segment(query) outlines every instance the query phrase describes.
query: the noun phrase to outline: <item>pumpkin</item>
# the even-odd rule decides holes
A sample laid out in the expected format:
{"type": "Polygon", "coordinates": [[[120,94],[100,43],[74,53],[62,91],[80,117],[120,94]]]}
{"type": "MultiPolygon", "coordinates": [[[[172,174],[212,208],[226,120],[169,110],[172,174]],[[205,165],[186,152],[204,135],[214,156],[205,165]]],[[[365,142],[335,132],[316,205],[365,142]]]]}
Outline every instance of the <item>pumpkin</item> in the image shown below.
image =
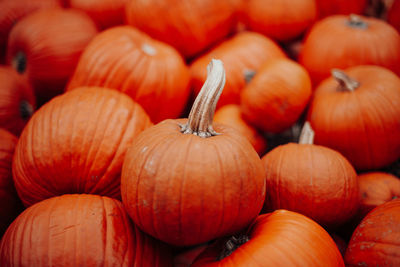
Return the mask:
{"type": "Polygon", "coordinates": [[[126,7],[126,20],[128,24],[148,34],[154,38],[167,43],[174,47],[186,58],[193,58],[197,55],[221,40],[229,34],[234,31],[236,25],[235,6],[232,0],[221,0],[217,1],[211,0],[188,0],[184,1],[178,0],[163,1],[155,0],[130,0],[126,7]]]}
{"type": "Polygon", "coordinates": [[[17,194],[14,187],[12,176],[12,158],[14,154],[15,147],[17,143],[17,137],[5,130],[0,128],[0,201],[2,204],[0,207],[0,239],[3,234],[9,225],[14,219],[17,215],[19,207],[19,203],[17,194]]]}
{"type": "Polygon", "coordinates": [[[33,113],[36,105],[36,103],[32,87],[26,79],[18,74],[14,69],[4,66],[0,66],[0,82],[0,127],[5,129],[18,136],[33,113]]]}
{"type": "Polygon", "coordinates": [[[206,68],[211,59],[216,58],[220,59],[225,63],[227,76],[226,84],[224,90],[218,103],[218,107],[228,104],[240,104],[240,92],[246,84],[246,80],[258,70],[263,63],[273,58],[281,58],[286,56],[281,48],[272,40],[257,33],[251,32],[242,32],[223,42],[204,55],[196,59],[190,66],[191,71],[194,94],[197,95],[206,79],[207,75],[206,68]]]}
{"type": "Polygon", "coordinates": [[[258,32],[278,41],[287,41],[292,40],[299,36],[309,27],[310,27],[316,18],[316,14],[317,10],[315,0],[242,0],[242,5],[240,9],[240,16],[245,25],[251,30],[258,32]]]}
{"type": "Polygon", "coordinates": [[[48,8],[59,7],[60,5],[59,0],[10,0],[6,1],[1,1],[0,4],[0,63],[4,63],[9,33],[13,26],[22,18],[28,14],[38,10],[48,8]]]}
{"type": "Polygon", "coordinates": [[[400,199],[396,199],[380,205],[374,209],[363,219],[354,232],[349,242],[345,257],[346,266],[400,266],[400,247],[399,243],[400,237],[400,199]]]}
{"type": "Polygon", "coordinates": [[[183,251],[178,253],[174,258],[173,263],[174,261],[174,267],[190,267],[196,258],[207,248],[208,244],[209,243],[204,243],[206,244],[202,244],[188,248],[183,251]]]}
{"type": "Polygon", "coordinates": [[[240,106],[244,119],[252,125],[265,132],[279,133],[289,128],[298,120],[305,109],[311,96],[312,88],[310,77],[305,69],[297,63],[291,60],[283,58],[271,60],[264,64],[258,71],[250,82],[240,93],[240,106]]]}
{"type": "Polygon", "coordinates": [[[141,107],[127,96],[114,90],[91,87],[72,91],[54,98],[35,113],[23,131],[18,142],[13,163],[13,172],[15,185],[18,193],[25,206],[29,206],[44,199],[68,193],[88,193],[120,198],[120,175],[124,156],[128,147],[140,132],[151,125],[150,119],[141,107]]]}
{"type": "Polygon", "coordinates": [[[225,124],[240,131],[241,135],[246,137],[258,154],[261,155],[264,153],[267,147],[267,142],[263,135],[259,132],[252,126],[247,123],[242,117],[239,105],[230,104],[222,107],[215,112],[214,118],[214,122],[219,123],[225,124]]]}
{"type": "Polygon", "coordinates": [[[359,213],[361,218],[365,217],[372,209],[384,203],[396,198],[400,197],[400,182],[399,178],[395,176],[388,173],[380,172],[370,172],[359,175],[358,179],[360,191],[360,200],[361,198],[359,213]]]}
{"type": "Polygon", "coordinates": [[[314,85],[329,77],[331,69],[335,68],[344,69],[352,66],[361,65],[378,65],[389,69],[400,75],[400,34],[391,26],[382,20],[376,18],[353,15],[348,16],[344,15],[334,15],[321,20],[314,25],[305,39],[299,58],[299,62],[308,70],[313,81],[314,85]]]}
{"type": "Polygon", "coordinates": [[[346,15],[353,14],[362,14],[365,9],[367,5],[368,0],[350,0],[352,1],[344,0],[316,0],[317,9],[317,13],[319,18],[323,18],[331,15],[338,14],[342,14],[346,15]]]}
{"type": "Polygon", "coordinates": [[[196,260],[192,266],[194,267],[229,266],[257,266],[261,267],[274,266],[344,266],[342,257],[334,242],[327,232],[318,224],[305,216],[298,213],[285,210],[278,210],[271,213],[260,215],[243,233],[239,233],[235,236],[219,240],[203,252],[196,260]]]}
{"type": "Polygon", "coordinates": [[[135,224],[145,232],[165,242],[179,246],[200,244],[221,236],[236,232],[249,224],[261,210],[265,196],[265,182],[262,165],[258,155],[247,139],[236,130],[220,124],[212,124],[215,107],[225,82],[225,74],[222,62],[218,60],[212,60],[209,66],[209,75],[202,90],[194,102],[188,119],[166,120],[142,132],[135,140],[128,151],[123,164],[121,180],[121,192],[124,205],[135,224]]]}
{"type": "Polygon", "coordinates": [[[400,1],[396,0],[395,0],[389,9],[387,15],[387,19],[388,23],[392,25],[395,29],[396,28],[399,33],[400,31],[400,1]]]}
{"type": "Polygon", "coordinates": [[[124,24],[125,8],[126,4],[129,0],[67,0],[67,4],[69,7],[78,9],[83,11],[89,15],[100,29],[103,29],[118,25],[124,24]]]}
{"type": "Polygon", "coordinates": [[[5,267],[12,266],[124,266],[172,266],[172,258],[166,246],[141,232],[136,226],[131,223],[121,202],[111,198],[93,195],[78,195],[70,194],[56,197],[42,201],[26,209],[9,227],[0,244],[0,264],[5,267]]]}
{"type": "Polygon", "coordinates": [[[344,155],[357,170],[369,170],[381,168],[397,160],[400,156],[400,79],[396,74],[384,68],[377,66],[356,66],[343,71],[333,70],[333,76],[321,83],[316,90],[309,109],[308,118],[315,132],[315,143],[335,149],[344,155]]]}
{"type": "Polygon", "coordinates": [[[190,93],[190,74],[187,66],[176,50],[164,43],[157,41],[129,26],[120,26],[112,28],[101,33],[92,41],[82,54],[77,67],[69,83],[67,91],[82,86],[99,86],[114,89],[125,93],[140,104],[149,115],[153,122],[158,122],[167,118],[178,118],[184,110],[190,93]]]}
{"type": "Polygon", "coordinates": [[[38,104],[42,104],[63,91],[68,79],[72,74],[78,62],[79,57],[83,50],[89,42],[97,33],[97,29],[93,21],[87,15],[80,11],[69,9],[45,9],[31,14],[21,19],[17,25],[11,30],[9,38],[7,56],[8,63],[12,65],[18,72],[26,75],[33,86],[38,100],[38,104]]]}
{"type": "Polygon", "coordinates": [[[335,227],[344,223],[350,219],[358,209],[359,199],[358,191],[357,175],[354,169],[345,157],[336,151],[325,147],[313,144],[313,132],[308,123],[306,123],[300,136],[299,144],[294,143],[290,143],[276,147],[261,158],[265,168],[266,186],[266,199],[264,205],[264,211],[268,211],[278,209],[285,209],[295,211],[305,215],[322,225],[331,228],[335,227]]]}

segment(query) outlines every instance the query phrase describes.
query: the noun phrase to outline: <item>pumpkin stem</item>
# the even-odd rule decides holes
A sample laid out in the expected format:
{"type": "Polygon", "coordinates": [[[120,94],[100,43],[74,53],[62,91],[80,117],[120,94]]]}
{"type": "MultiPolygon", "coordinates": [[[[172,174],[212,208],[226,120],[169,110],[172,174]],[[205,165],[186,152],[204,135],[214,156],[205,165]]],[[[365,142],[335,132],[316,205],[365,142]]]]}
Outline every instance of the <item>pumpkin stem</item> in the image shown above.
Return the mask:
{"type": "Polygon", "coordinates": [[[364,29],[368,28],[368,24],[362,19],[362,17],[356,14],[350,14],[349,16],[348,25],[351,27],[355,28],[364,29]]]}
{"type": "Polygon", "coordinates": [[[250,83],[251,79],[252,80],[256,73],[256,71],[248,69],[245,69],[243,73],[246,84],[250,83]]]}
{"type": "Polygon", "coordinates": [[[360,85],[361,84],[357,81],[351,78],[346,74],[342,71],[338,69],[332,69],[331,73],[334,78],[339,82],[339,85],[340,89],[348,91],[353,91],[359,87],[360,85]]]}
{"type": "Polygon", "coordinates": [[[189,115],[187,123],[183,125],[180,125],[182,134],[193,134],[204,138],[219,135],[214,130],[212,126],[212,122],[218,100],[225,84],[225,71],[221,60],[212,59],[207,68],[207,78],[195,100],[189,115]]]}
{"type": "Polygon", "coordinates": [[[22,52],[18,52],[13,59],[11,65],[12,63],[13,68],[19,73],[24,73],[26,69],[26,57],[24,53],[22,52]]]}
{"type": "Polygon", "coordinates": [[[299,139],[299,144],[313,144],[314,140],[315,133],[311,126],[311,124],[307,121],[306,121],[303,126],[299,139]]]}
{"type": "Polygon", "coordinates": [[[24,100],[20,102],[19,108],[22,119],[25,120],[29,119],[32,116],[33,112],[33,108],[31,104],[28,101],[24,100]]]}
{"type": "Polygon", "coordinates": [[[221,253],[218,257],[217,259],[218,261],[224,259],[224,258],[229,256],[238,248],[250,240],[248,236],[243,234],[238,237],[233,236],[229,238],[226,242],[224,247],[221,253]]]}

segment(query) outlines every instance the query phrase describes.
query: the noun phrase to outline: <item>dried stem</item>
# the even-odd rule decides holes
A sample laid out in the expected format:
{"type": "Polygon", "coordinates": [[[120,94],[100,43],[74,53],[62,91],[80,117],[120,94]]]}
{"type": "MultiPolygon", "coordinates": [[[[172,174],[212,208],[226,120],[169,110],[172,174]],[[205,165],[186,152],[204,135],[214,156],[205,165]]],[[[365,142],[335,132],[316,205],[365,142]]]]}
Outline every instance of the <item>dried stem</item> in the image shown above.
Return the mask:
{"type": "Polygon", "coordinates": [[[307,121],[306,121],[303,126],[300,136],[299,140],[299,144],[313,144],[314,140],[315,133],[314,132],[309,122],[307,121]]]}
{"type": "Polygon", "coordinates": [[[218,257],[217,260],[221,260],[229,256],[238,248],[250,240],[248,236],[246,235],[241,235],[238,237],[232,236],[227,240],[223,249],[221,253],[218,257]]]}
{"type": "Polygon", "coordinates": [[[331,72],[332,76],[339,82],[340,89],[343,90],[349,91],[353,91],[359,87],[360,85],[361,84],[357,81],[351,78],[346,74],[342,71],[338,69],[333,69],[331,72]]]}
{"type": "Polygon", "coordinates": [[[363,20],[361,16],[354,14],[350,14],[349,17],[348,25],[351,27],[362,29],[364,29],[368,28],[368,24],[363,20]]]}

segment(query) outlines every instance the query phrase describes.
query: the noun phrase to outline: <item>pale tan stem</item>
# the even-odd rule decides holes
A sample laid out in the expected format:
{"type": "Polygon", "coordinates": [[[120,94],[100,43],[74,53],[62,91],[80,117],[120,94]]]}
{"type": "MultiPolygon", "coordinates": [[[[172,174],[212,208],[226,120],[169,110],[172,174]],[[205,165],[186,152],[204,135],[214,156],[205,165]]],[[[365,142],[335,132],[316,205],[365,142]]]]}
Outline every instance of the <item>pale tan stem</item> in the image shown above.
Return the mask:
{"type": "Polygon", "coordinates": [[[315,133],[311,126],[311,124],[307,121],[306,121],[303,126],[300,136],[299,140],[299,144],[313,144],[314,140],[315,133]]]}
{"type": "Polygon", "coordinates": [[[369,27],[368,26],[367,22],[362,19],[362,17],[356,14],[350,14],[349,16],[348,25],[355,28],[365,29],[369,27]]]}
{"type": "Polygon", "coordinates": [[[187,123],[181,126],[181,132],[185,134],[194,134],[204,138],[217,135],[212,126],[212,122],[214,115],[217,103],[224,87],[225,83],[225,71],[221,60],[212,59],[207,68],[207,78],[195,100],[189,115],[187,123]]]}
{"type": "Polygon", "coordinates": [[[340,88],[340,89],[348,91],[353,91],[359,87],[360,85],[360,83],[354,79],[350,78],[347,74],[342,71],[338,69],[332,69],[331,73],[334,78],[338,81],[340,88]]]}

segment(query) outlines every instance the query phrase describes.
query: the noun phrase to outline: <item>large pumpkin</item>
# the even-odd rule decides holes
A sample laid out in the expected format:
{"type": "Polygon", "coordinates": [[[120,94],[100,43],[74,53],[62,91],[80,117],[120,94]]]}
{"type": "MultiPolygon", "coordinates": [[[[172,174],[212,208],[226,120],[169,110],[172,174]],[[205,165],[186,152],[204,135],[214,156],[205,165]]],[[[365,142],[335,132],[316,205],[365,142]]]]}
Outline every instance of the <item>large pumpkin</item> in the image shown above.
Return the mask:
{"type": "Polygon", "coordinates": [[[395,29],[396,28],[399,33],[400,31],[400,2],[399,0],[395,0],[392,5],[389,9],[388,11],[387,18],[388,23],[392,25],[395,29]]]}
{"type": "Polygon", "coordinates": [[[97,28],[93,21],[84,13],[80,11],[71,9],[48,9],[35,12],[23,18],[12,29],[10,33],[7,51],[7,60],[17,71],[26,75],[32,84],[40,104],[63,91],[68,79],[72,74],[78,62],[78,60],[83,50],[89,42],[97,33],[97,28]]]}
{"type": "Polygon", "coordinates": [[[252,32],[242,32],[223,42],[204,55],[196,59],[191,65],[192,83],[194,92],[197,96],[205,81],[207,76],[206,68],[211,59],[216,58],[220,59],[224,62],[227,76],[225,88],[218,103],[218,107],[228,104],[239,104],[240,100],[240,92],[244,87],[249,74],[253,74],[267,61],[274,58],[281,58],[286,56],[281,48],[272,40],[260,34],[252,32]]]}
{"type": "Polygon", "coordinates": [[[342,14],[346,15],[353,14],[362,14],[365,9],[367,5],[368,0],[316,0],[317,8],[317,13],[319,18],[323,18],[331,15],[338,14],[342,14]]]}
{"type": "Polygon", "coordinates": [[[370,17],[366,17],[354,15],[347,16],[343,15],[334,15],[321,20],[314,25],[305,39],[299,58],[300,63],[308,70],[315,85],[329,76],[332,68],[337,68],[344,69],[352,66],[369,64],[374,65],[380,65],[400,74],[400,34],[391,26],[382,20],[370,17]]]}
{"type": "Polygon", "coordinates": [[[319,225],[307,217],[294,212],[283,210],[278,210],[272,213],[261,215],[244,231],[230,238],[220,239],[198,257],[192,266],[195,267],[218,267],[255,266],[259,267],[278,266],[309,266],[344,267],[343,259],[339,251],[334,242],[327,232],[319,225]]]}
{"type": "Polygon", "coordinates": [[[209,68],[210,73],[203,89],[198,96],[192,108],[188,119],[166,120],[142,132],[136,139],[126,155],[122,170],[121,189],[123,203],[132,219],[142,230],[163,241],[176,245],[191,245],[203,243],[212,239],[239,231],[253,220],[261,210],[265,195],[265,182],[262,165],[259,156],[248,141],[238,131],[223,125],[212,124],[215,107],[225,81],[225,74],[221,61],[213,60],[209,68]]]}
{"type": "Polygon", "coordinates": [[[221,0],[217,1],[211,0],[171,0],[167,1],[151,0],[130,0],[126,7],[126,17],[127,23],[145,32],[154,38],[167,43],[176,48],[184,57],[191,58],[208,48],[225,37],[234,30],[236,25],[235,12],[235,8],[232,0],[221,0]]]}
{"type": "Polygon", "coordinates": [[[85,193],[98,194],[120,198],[120,176],[123,159],[127,149],[139,132],[151,125],[149,117],[138,104],[132,101],[128,96],[113,90],[98,88],[82,88],[54,98],[35,113],[22,133],[17,146],[13,163],[13,172],[15,185],[19,195],[25,205],[29,206],[44,199],[68,193],[85,193]]]}
{"type": "Polygon", "coordinates": [[[374,169],[383,167],[397,160],[400,156],[400,79],[396,74],[384,68],[377,66],[357,66],[341,71],[335,70],[332,77],[325,80],[316,90],[309,111],[308,118],[315,132],[315,143],[332,148],[340,152],[359,170],[374,169]]]}
{"type": "Polygon", "coordinates": [[[18,136],[33,113],[36,105],[36,103],[33,90],[26,78],[21,76],[12,68],[2,66],[0,69],[0,127],[6,129],[14,134],[18,136]]]}
{"type": "Polygon", "coordinates": [[[14,221],[5,234],[0,245],[0,263],[1,267],[22,266],[40,266],[44,267],[51,266],[136,266],[151,267],[172,266],[172,258],[166,246],[141,232],[130,220],[120,201],[106,197],[81,194],[83,195],[65,195],[45,200],[28,208],[14,221]]]}
{"type": "Polygon", "coordinates": [[[68,90],[83,86],[100,86],[118,90],[128,95],[143,107],[149,115],[153,122],[158,122],[167,118],[179,118],[186,105],[190,91],[190,76],[188,68],[182,58],[175,49],[164,43],[157,41],[129,26],[121,26],[112,28],[101,33],[91,42],[82,55],[78,65],[68,85],[68,90]]]}

